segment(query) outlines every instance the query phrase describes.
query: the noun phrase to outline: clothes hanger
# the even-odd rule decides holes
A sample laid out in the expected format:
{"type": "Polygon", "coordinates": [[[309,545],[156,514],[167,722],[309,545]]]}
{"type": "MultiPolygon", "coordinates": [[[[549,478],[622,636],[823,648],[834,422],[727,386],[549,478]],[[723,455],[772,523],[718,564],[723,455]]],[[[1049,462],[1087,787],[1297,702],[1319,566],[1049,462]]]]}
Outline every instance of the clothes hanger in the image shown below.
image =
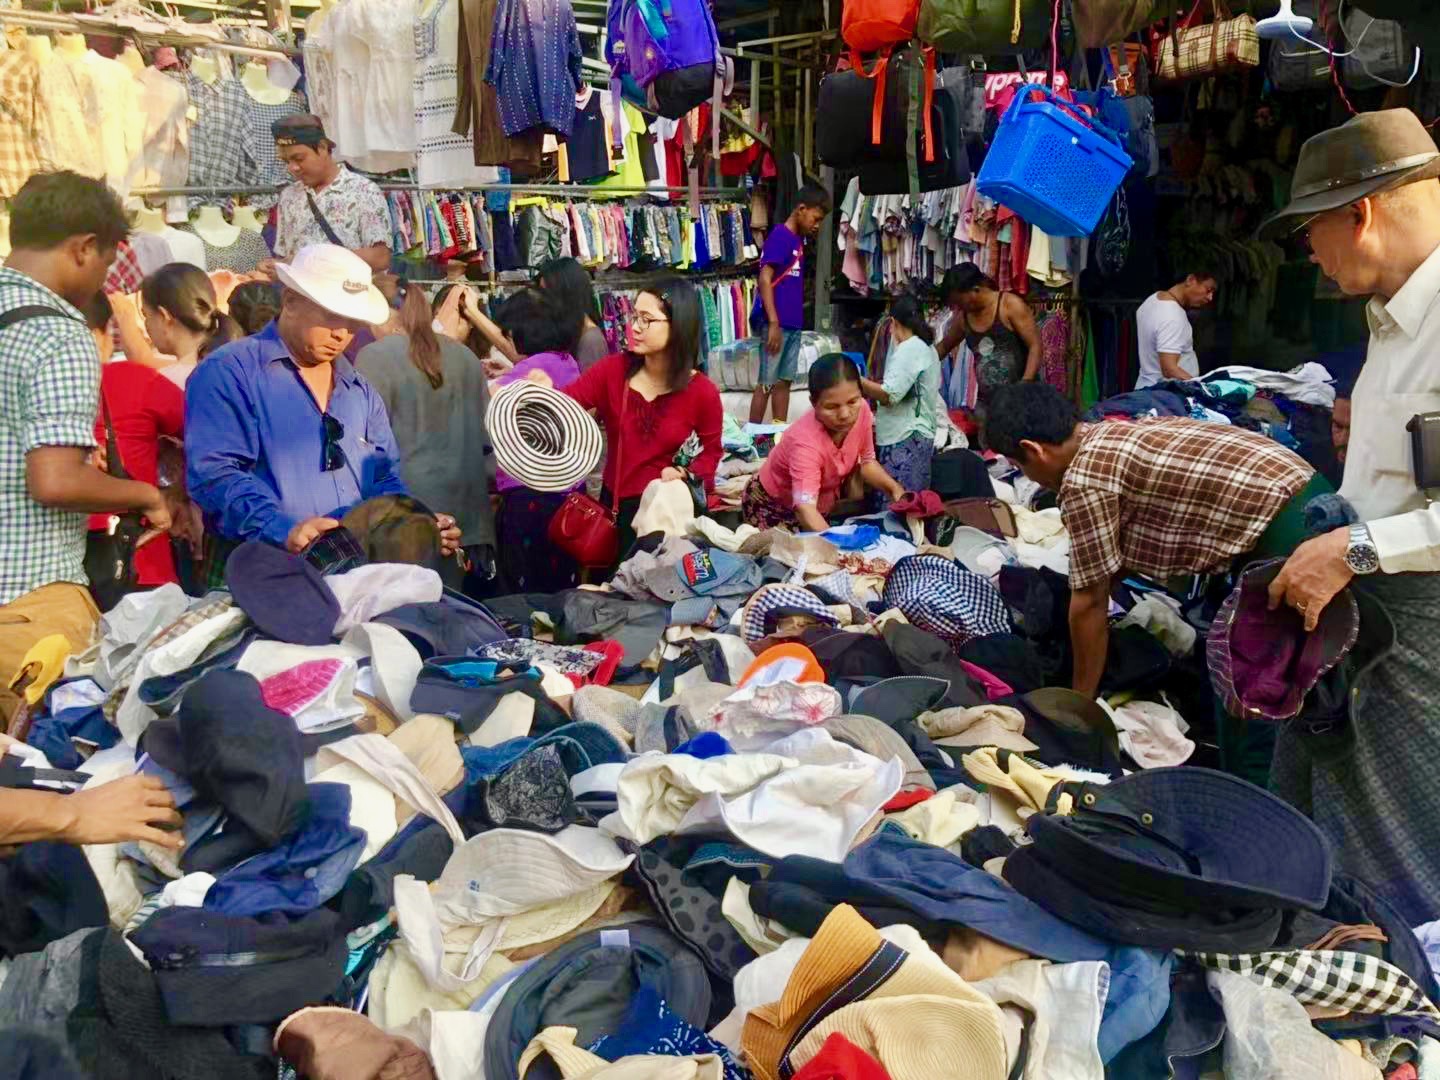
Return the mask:
{"type": "Polygon", "coordinates": [[[218,62],[211,56],[202,53],[198,53],[191,56],[189,70],[206,85],[213,86],[220,80],[220,70],[218,62]]]}

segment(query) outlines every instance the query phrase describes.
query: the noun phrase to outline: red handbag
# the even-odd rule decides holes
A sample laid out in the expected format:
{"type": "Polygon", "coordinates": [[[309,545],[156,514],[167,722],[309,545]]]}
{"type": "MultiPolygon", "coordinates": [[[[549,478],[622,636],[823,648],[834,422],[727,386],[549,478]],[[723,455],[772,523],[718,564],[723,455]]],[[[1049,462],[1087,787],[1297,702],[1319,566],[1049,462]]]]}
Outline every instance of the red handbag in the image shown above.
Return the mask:
{"type": "MultiPolygon", "coordinates": [[[[620,445],[621,440],[617,438],[615,479],[611,508],[607,507],[583,492],[571,492],[550,521],[547,532],[549,542],[570,557],[583,569],[607,568],[615,564],[619,556],[619,486],[621,474],[620,445]]],[[[623,438],[625,412],[630,390],[627,378],[622,384],[621,420],[618,430],[623,438]]]]}

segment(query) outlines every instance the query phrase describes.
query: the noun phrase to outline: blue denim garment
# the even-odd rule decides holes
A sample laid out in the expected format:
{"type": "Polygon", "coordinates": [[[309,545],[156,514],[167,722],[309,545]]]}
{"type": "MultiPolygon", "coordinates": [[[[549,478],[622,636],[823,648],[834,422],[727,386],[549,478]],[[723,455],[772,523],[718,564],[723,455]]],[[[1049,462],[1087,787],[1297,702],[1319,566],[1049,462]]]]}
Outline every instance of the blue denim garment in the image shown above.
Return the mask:
{"type": "Polygon", "coordinates": [[[28,744],[41,750],[54,768],[77,770],[84,761],[71,740],[78,738],[96,744],[99,749],[106,749],[116,744],[120,733],[106,719],[100,705],[66,709],[52,715],[39,717],[32,724],[26,738],[28,744]]]}
{"type": "Polygon", "coordinates": [[[379,494],[409,494],[400,476],[399,454],[383,399],[343,356],[334,362],[335,384],[325,413],[344,425],[340,443],[346,462],[341,468],[325,471],[326,439],[324,419],[272,321],[263,331],[217,350],[191,377],[186,395],[186,445],[188,492],[204,513],[208,529],[233,541],[260,540],[282,546],[293,526],[315,516],[341,517],[348,508],[379,494]]]}
{"type": "Polygon", "coordinates": [[[297,916],[313,910],[337,894],[360,859],[365,843],[365,832],[350,825],[351,791],[345,784],[312,783],[308,786],[311,806],[309,819],[305,824],[272,849],[256,855],[219,876],[206,897],[204,909],[234,916],[257,916],[272,912],[297,916]]]}
{"type": "Polygon", "coordinates": [[[1164,1019],[1169,1009],[1171,976],[1175,963],[1175,953],[1130,946],[1117,946],[1107,958],[1110,969],[1110,980],[1101,1020],[1098,1043],[1102,1061],[1108,1064],[1126,1047],[1148,1036],[1164,1019]]]}
{"type": "Polygon", "coordinates": [[[465,781],[467,786],[486,778],[496,776],[534,745],[536,740],[525,736],[506,741],[494,747],[481,747],[462,744],[460,748],[466,774],[465,781]]]}

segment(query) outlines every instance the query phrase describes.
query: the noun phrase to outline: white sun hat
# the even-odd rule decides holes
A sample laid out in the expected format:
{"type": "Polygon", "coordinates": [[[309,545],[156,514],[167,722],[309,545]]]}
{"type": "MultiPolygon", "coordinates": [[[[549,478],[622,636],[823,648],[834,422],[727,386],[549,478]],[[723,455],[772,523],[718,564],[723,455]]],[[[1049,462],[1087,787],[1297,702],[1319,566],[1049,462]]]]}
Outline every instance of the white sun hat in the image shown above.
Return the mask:
{"type": "Polygon", "coordinates": [[[386,323],[389,316],[389,306],[383,294],[372,284],[372,268],[354,252],[333,244],[315,244],[302,247],[288,264],[276,264],[276,274],[281,284],[305,297],[325,310],[344,318],[371,325],[386,323]]]}

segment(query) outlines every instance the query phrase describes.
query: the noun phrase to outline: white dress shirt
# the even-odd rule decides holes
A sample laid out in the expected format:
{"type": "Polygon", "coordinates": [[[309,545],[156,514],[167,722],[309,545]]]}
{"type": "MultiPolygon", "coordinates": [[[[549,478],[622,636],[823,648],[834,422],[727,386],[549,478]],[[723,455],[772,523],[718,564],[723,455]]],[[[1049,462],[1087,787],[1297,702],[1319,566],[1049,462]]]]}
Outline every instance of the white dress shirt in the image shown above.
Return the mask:
{"type": "Polygon", "coordinates": [[[1415,486],[1410,435],[1405,426],[1413,414],[1440,411],[1440,251],[1438,247],[1387,302],[1376,296],[1366,308],[1371,335],[1366,362],[1352,392],[1352,421],[1341,494],[1354,506],[1361,520],[1368,524],[1385,573],[1440,571],[1440,506],[1431,508],[1415,486]]]}

